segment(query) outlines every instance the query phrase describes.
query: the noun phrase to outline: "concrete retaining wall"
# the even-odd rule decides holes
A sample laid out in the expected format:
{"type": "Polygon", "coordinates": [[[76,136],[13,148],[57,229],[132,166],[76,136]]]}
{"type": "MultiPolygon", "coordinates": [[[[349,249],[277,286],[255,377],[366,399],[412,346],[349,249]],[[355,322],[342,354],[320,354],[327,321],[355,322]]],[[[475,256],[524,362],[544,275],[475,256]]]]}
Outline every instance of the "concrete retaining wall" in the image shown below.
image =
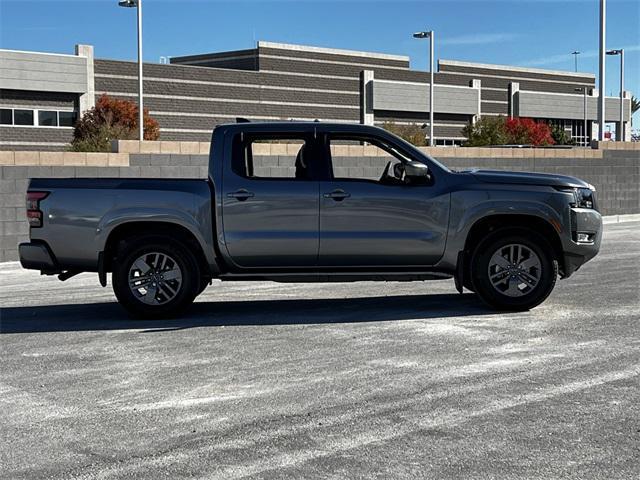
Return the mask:
{"type": "MultiPolygon", "coordinates": [[[[208,155],[193,145],[190,154],[169,153],[83,154],[55,157],[39,152],[36,165],[21,165],[14,162],[28,161],[18,153],[12,157],[14,164],[7,158],[0,162],[0,244],[0,261],[17,260],[17,243],[28,239],[28,228],[25,216],[25,192],[29,178],[40,177],[113,177],[206,178],[208,155]],[[46,164],[52,160],[64,163],[46,164]]],[[[510,149],[438,148],[439,160],[453,169],[480,168],[565,174],[581,178],[597,186],[600,210],[606,215],[640,214],[640,151],[607,149],[599,150],[576,149],[561,151],[562,157],[543,156],[558,151],[550,150],[536,153],[533,148],[527,153],[521,151],[517,154],[531,154],[530,157],[514,157],[510,149]],[[502,150],[504,157],[496,157],[491,150],[502,150]],[[451,156],[455,152],[466,156],[451,156]]],[[[371,156],[367,146],[336,147],[334,163],[341,169],[357,169],[358,174],[378,178],[386,161],[385,157],[371,156]]],[[[256,168],[287,168],[294,152],[288,150],[286,145],[272,145],[269,152],[263,151],[256,168]]]]}

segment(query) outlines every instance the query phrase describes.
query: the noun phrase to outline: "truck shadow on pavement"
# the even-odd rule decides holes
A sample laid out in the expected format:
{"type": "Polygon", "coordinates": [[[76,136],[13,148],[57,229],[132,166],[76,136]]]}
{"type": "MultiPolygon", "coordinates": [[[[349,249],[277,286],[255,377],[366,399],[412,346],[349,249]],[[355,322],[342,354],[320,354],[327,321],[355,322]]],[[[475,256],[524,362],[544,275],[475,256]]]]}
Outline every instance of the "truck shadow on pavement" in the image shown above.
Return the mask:
{"type": "Polygon", "coordinates": [[[374,297],[314,299],[253,300],[249,301],[204,301],[195,303],[181,318],[158,320],[132,320],[117,303],[75,304],[3,308],[0,314],[0,334],[135,329],[142,329],[146,332],[174,330],[198,327],[281,325],[351,323],[456,317],[461,316],[484,315],[496,313],[486,308],[473,294],[434,294],[426,295],[379,296],[374,297]]]}

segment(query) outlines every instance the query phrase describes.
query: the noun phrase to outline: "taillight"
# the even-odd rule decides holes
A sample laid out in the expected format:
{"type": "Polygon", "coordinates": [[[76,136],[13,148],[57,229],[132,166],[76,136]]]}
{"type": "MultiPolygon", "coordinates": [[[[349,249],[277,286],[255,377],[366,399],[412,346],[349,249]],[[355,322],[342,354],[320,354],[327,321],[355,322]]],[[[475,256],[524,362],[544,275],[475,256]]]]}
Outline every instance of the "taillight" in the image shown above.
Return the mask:
{"type": "Polygon", "coordinates": [[[30,227],[42,227],[42,219],[43,215],[40,209],[40,201],[48,196],[50,192],[36,191],[28,191],[26,197],[27,218],[29,223],[30,227]]]}

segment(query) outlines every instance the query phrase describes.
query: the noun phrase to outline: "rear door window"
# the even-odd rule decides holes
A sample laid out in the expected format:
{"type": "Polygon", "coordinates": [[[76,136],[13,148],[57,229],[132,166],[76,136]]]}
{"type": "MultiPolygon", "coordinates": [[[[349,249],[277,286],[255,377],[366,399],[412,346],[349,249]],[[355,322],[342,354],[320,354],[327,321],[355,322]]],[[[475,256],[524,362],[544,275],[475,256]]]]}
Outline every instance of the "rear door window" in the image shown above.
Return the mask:
{"type": "Polygon", "coordinates": [[[271,180],[286,180],[305,181],[318,180],[326,163],[323,143],[312,135],[253,135],[237,134],[233,143],[232,170],[239,176],[250,179],[271,180]]]}

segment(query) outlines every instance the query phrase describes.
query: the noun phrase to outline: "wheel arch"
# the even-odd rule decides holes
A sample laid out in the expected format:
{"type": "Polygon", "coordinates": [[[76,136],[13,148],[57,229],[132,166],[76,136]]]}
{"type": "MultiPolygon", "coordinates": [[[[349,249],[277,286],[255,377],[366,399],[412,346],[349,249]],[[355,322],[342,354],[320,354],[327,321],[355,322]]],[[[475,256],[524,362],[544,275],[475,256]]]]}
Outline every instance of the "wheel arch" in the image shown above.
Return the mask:
{"type": "Polygon", "coordinates": [[[211,267],[201,243],[193,232],[186,227],[178,223],[167,221],[139,221],[133,220],[116,225],[108,234],[105,241],[103,251],[103,265],[102,267],[105,272],[113,270],[113,263],[120,247],[125,240],[135,237],[151,235],[166,236],[170,237],[183,243],[189,247],[195,255],[198,262],[202,267],[206,267],[207,274],[211,276],[216,273],[211,267]]]}
{"type": "Polygon", "coordinates": [[[547,240],[552,249],[552,253],[558,264],[561,275],[564,271],[564,257],[562,244],[560,236],[557,230],[549,220],[536,215],[526,214],[493,214],[478,219],[470,228],[465,240],[464,249],[464,268],[465,276],[469,274],[471,258],[475,249],[484,238],[493,232],[501,229],[520,230],[527,230],[538,234],[547,240]]]}

